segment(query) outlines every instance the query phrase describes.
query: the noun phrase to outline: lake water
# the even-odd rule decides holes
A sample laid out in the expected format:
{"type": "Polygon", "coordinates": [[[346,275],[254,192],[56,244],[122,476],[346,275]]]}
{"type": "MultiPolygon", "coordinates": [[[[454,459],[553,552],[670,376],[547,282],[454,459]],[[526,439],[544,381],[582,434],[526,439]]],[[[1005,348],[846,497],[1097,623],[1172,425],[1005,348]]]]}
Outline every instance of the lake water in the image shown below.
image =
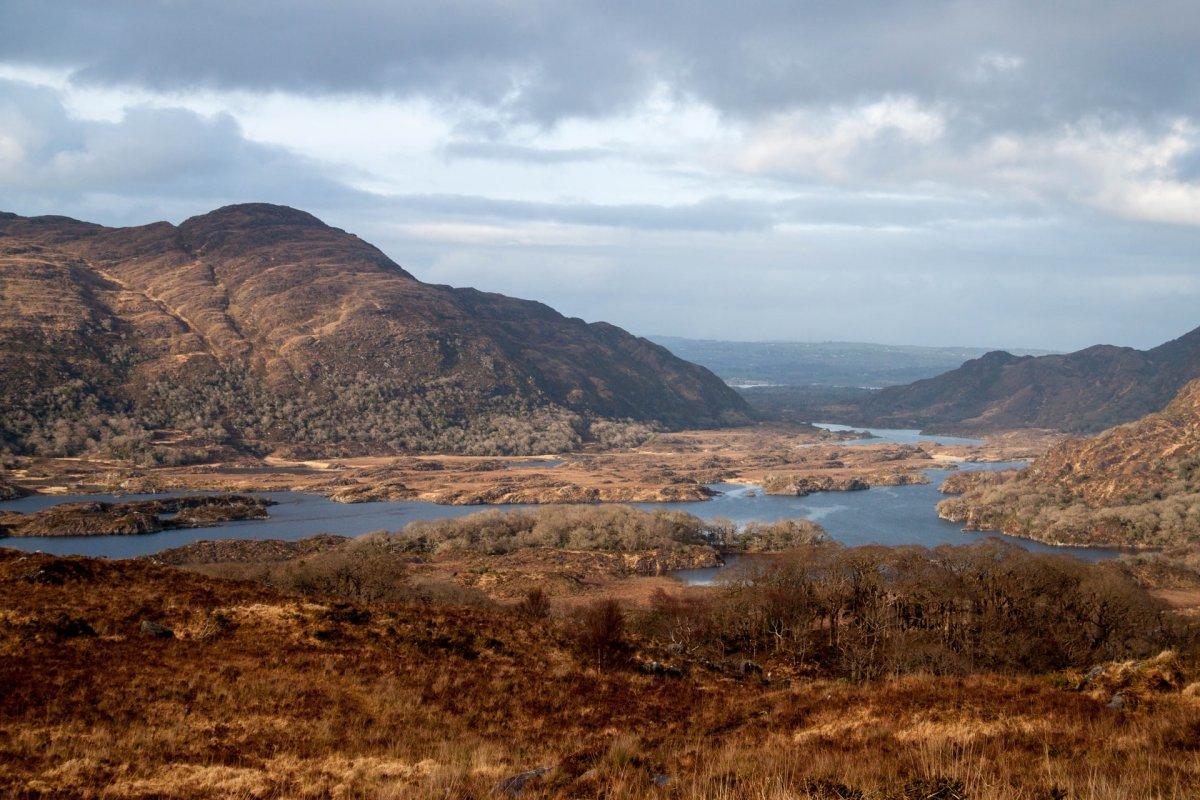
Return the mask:
{"type": "Polygon", "coordinates": [[[812,423],[816,427],[835,432],[854,431],[865,431],[872,434],[872,438],[866,438],[849,440],[839,443],[849,445],[859,445],[889,443],[907,444],[932,443],[947,445],[973,445],[982,444],[983,440],[978,439],[935,434],[923,434],[920,430],[898,429],[882,429],[827,423],[812,423]]]}
{"type": "MultiPolygon", "coordinates": [[[[799,498],[764,495],[758,487],[732,484],[713,485],[721,494],[705,502],[631,504],[643,509],[667,508],[684,511],[706,519],[724,517],[739,523],[754,521],[768,522],[789,518],[805,518],[820,523],[835,540],[848,545],[875,543],[887,545],[915,544],[927,546],[970,543],[996,534],[961,531],[958,525],[938,518],[934,507],[942,497],[936,487],[951,472],[930,468],[931,485],[880,487],[851,492],[822,492],[799,498]]],[[[278,503],[269,508],[270,519],[233,522],[207,528],[176,530],[147,535],[115,536],[36,537],[0,539],[0,546],[49,553],[124,558],[146,555],[199,540],[232,538],[296,540],[324,532],[352,536],[380,530],[397,530],[413,520],[464,516],[488,508],[511,509],[521,506],[447,506],[411,501],[341,504],[315,494],[292,492],[269,492],[256,494],[278,503]]],[[[167,495],[36,495],[0,504],[0,509],[31,512],[65,502],[88,500],[137,500],[167,495]]],[[[1116,550],[1053,547],[1026,540],[1000,536],[1029,549],[1072,554],[1089,561],[1116,556],[1116,550]]],[[[1023,462],[960,465],[964,469],[1001,469],[1024,466],[1023,462]]],[[[866,441],[895,441],[911,432],[880,431],[890,437],[866,441]]]]}

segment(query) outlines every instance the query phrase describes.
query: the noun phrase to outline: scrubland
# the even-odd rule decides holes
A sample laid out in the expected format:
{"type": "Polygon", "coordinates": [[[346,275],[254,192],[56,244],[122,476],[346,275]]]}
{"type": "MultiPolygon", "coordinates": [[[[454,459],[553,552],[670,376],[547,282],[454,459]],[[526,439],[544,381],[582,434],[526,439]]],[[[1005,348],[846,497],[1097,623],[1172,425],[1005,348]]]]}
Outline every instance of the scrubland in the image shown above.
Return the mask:
{"type": "Polygon", "coordinates": [[[153,563],[65,559],[0,550],[0,794],[26,798],[425,798],[431,797],[742,798],[1189,798],[1200,792],[1200,717],[1193,628],[1140,588],[1119,565],[1097,567],[991,544],[933,550],[807,546],[755,563],[722,587],[664,590],[639,609],[608,600],[563,608],[535,589],[515,602],[498,602],[482,593],[432,593],[407,560],[312,558],[351,551],[334,544],[282,563],[306,564],[308,580],[282,585],[223,579],[153,563]]]}

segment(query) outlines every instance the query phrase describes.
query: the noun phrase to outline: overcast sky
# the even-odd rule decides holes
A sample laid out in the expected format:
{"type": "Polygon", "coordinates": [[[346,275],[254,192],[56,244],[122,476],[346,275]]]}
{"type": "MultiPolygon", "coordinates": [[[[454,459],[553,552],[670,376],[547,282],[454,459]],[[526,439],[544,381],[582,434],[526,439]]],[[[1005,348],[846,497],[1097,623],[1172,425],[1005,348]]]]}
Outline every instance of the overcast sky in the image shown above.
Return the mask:
{"type": "Polygon", "coordinates": [[[149,2],[0,1],[0,209],[26,214],[60,213],[109,224],[175,221],[233,202],[268,201],[304,208],[377,244],[419,278],[542,300],[571,315],[612,321],[638,333],[733,339],[847,340],[1071,349],[1101,342],[1147,347],[1200,326],[1200,13],[1194,0],[1179,2],[707,2],[398,2],[385,0],[149,2]]]}

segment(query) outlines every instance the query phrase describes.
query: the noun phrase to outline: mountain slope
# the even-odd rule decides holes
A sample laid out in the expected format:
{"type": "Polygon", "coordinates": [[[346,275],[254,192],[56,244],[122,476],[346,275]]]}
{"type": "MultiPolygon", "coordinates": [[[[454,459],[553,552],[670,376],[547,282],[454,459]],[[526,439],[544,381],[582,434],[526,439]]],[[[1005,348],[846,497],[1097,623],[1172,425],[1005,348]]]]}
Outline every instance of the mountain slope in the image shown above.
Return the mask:
{"type": "Polygon", "coordinates": [[[742,420],[745,403],[713,374],[614,326],[566,318],[543,304],[478,291],[421,283],[374,247],[303,212],[280,206],[252,204],[226,207],[182,223],[112,229],[59,217],[0,216],[0,436],[6,446],[21,450],[67,452],[87,446],[87,440],[132,438],[135,447],[150,429],[179,429],[229,441],[331,447],[526,452],[572,444],[595,416],[687,427],[742,420]]]}
{"type": "Polygon", "coordinates": [[[1068,354],[1018,357],[1001,351],[989,353],[945,374],[903,386],[884,388],[847,413],[847,421],[897,427],[920,427],[941,430],[980,431],[1025,427],[1053,428],[1077,432],[1093,432],[1137,418],[1162,408],[1185,383],[1200,376],[1200,328],[1148,351],[1101,345],[1068,354]]]}
{"type": "Polygon", "coordinates": [[[943,516],[974,529],[1002,531],[1058,543],[1102,544],[1126,547],[1160,547],[1190,543],[1200,537],[1200,379],[1187,384],[1163,410],[1092,437],[1070,440],[1056,447],[1024,471],[997,477],[963,475],[955,480],[963,496],[944,501],[938,508],[943,516]]]}

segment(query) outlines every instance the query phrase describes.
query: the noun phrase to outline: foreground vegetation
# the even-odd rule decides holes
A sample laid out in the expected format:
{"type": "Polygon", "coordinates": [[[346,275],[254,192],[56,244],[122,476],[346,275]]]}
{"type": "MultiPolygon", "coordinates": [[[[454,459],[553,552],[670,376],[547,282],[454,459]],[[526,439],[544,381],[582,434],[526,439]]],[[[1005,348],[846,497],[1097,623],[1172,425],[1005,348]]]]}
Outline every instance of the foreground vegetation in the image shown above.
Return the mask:
{"type": "MultiPolygon", "coordinates": [[[[754,564],[721,588],[660,591],[645,608],[602,601],[571,609],[533,590],[516,603],[497,603],[478,592],[436,593],[415,577],[413,553],[396,546],[401,538],[331,539],[283,547],[284,564],[307,571],[289,586],[219,579],[150,563],[64,559],[0,551],[0,794],[30,798],[470,798],[475,797],[740,798],[1186,798],[1200,792],[1200,703],[1189,685],[1195,662],[1193,630],[1141,590],[1118,565],[1095,566],[993,544],[932,550],[809,546],[754,564]]],[[[439,541],[457,541],[497,522],[490,515],[439,541]]]]}

